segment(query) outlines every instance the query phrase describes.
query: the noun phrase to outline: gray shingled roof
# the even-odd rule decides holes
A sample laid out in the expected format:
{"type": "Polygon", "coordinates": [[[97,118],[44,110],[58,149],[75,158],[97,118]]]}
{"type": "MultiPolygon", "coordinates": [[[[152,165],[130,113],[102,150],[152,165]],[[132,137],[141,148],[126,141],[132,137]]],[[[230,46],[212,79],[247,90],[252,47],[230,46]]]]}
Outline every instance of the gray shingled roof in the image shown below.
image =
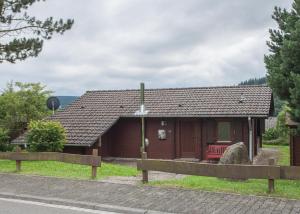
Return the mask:
{"type": "MultiPolygon", "coordinates": [[[[213,87],[191,88],[153,89],[145,90],[145,102],[146,110],[149,110],[147,117],[249,117],[247,116],[267,118],[270,114],[272,103],[272,93],[270,88],[266,86],[232,86],[230,87],[213,87]],[[242,94],[244,98],[244,102],[240,102],[242,94]]],[[[139,90],[107,90],[105,91],[88,91],[82,96],[62,111],[58,111],[51,119],[60,121],[66,129],[68,144],[75,145],[91,145],[96,142],[97,138],[107,130],[121,117],[135,117],[134,113],[139,109],[140,102],[139,99],[139,90]]]]}
{"type": "MultiPolygon", "coordinates": [[[[255,117],[268,117],[270,112],[271,100],[271,88],[264,86],[238,86],[236,87],[217,87],[195,88],[156,89],[145,90],[145,104],[146,108],[149,112],[148,117],[246,117],[250,116],[255,117]],[[245,97],[244,102],[240,102],[241,94],[245,97]]],[[[89,144],[93,144],[99,136],[112,126],[120,117],[134,117],[134,113],[139,109],[139,90],[113,90],[109,91],[89,91],[63,111],[57,113],[51,118],[61,122],[67,131],[68,144],[84,145],[89,144]]]]}

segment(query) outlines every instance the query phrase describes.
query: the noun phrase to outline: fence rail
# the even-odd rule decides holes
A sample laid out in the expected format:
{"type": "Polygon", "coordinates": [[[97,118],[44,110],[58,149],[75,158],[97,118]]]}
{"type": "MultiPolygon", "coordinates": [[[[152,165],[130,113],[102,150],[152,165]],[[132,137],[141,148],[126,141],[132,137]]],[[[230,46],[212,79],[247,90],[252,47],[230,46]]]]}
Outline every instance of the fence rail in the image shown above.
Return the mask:
{"type": "Polygon", "coordinates": [[[96,178],[97,171],[97,167],[101,167],[101,158],[98,154],[98,150],[96,149],[93,150],[93,155],[84,155],[72,154],[53,152],[21,152],[20,149],[17,149],[17,152],[0,152],[0,159],[12,160],[16,161],[16,171],[20,171],[21,169],[21,161],[56,161],[68,163],[84,165],[88,165],[92,167],[92,178],[96,178]]]}
{"type": "MultiPolygon", "coordinates": [[[[147,159],[141,159],[137,161],[137,169],[148,173],[148,171],[159,171],[171,173],[204,176],[221,178],[238,179],[268,179],[268,188],[269,192],[274,192],[274,179],[282,179],[295,180],[300,179],[300,167],[290,166],[278,166],[274,165],[274,160],[270,158],[269,165],[234,165],[226,164],[228,165],[215,164],[203,163],[180,161],[167,160],[147,159]]],[[[143,178],[143,183],[148,182],[148,175],[143,178]]]]}

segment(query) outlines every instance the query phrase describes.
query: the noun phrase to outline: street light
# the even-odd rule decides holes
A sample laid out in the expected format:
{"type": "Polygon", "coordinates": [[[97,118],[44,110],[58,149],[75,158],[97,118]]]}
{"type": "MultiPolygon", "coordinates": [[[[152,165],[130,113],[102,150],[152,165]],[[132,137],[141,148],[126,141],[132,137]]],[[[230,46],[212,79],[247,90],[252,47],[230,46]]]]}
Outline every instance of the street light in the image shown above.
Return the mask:
{"type": "Polygon", "coordinates": [[[150,111],[145,110],[144,99],[144,83],[141,83],[140,86],[140,110],[136,111],[135,114],[136,116],[140,116],[141,118],[141,138],[142,142],[141,151],[142,153],[145,152],[145,117],[148,113],[150,111]]]}

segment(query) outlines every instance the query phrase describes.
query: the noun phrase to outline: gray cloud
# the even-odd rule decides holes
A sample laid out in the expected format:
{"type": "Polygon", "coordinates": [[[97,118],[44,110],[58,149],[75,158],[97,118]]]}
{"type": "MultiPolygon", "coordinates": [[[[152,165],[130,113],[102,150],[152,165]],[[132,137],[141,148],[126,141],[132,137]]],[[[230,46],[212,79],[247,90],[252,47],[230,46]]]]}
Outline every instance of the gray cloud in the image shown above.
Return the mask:
{"type": "Polygon", "coordinates": [[[74,28],[61,37],[57,36],[50,41],[46,41],[42,54],[37,58],[27,60],[13,65],[6,63],[0,65],[0,88],[4,87],[9,80],[33,82],[39,81],[47,85],[58,94],[72,94],[79,95],[87,90],[98,89],[137,88],[140,81],[145,81],[148,87],[174,87],[220,85],[236,84],[241,81],[253,77],[259,77],[265,75],[263,56],[268,51],[265,42],[268,38],[268,28],[276,26],[271,17],[274,6],[277,5],[289,8],[293,0],[255,0],[251,1],[231,0],[217,0],[211,1],[201,0],[94,0],[84,1],[60,0],[53,0],[43,3],[38,3],[30,11],[40,17],[46,17],[50,15],[57,17],[71,17],[75,19],[74,28]]]}

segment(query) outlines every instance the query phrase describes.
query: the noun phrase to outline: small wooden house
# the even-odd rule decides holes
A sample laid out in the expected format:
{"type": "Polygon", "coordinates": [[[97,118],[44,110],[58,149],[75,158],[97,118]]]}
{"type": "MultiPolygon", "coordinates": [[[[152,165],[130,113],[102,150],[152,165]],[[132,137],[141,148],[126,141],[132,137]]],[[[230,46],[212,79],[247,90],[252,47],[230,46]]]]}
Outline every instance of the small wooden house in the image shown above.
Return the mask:
{"type": "MultiPolygon", "coordinates": [[[[150,89],[145,91],[145,106],[148,112],[145,121],[145,137],[150,141],[147,150],[149,158],[161,158],[165,159],[186,158],[206,159],[206,150],[209,144],[228,145],[238,142],[244,142],[248,147],[250,159],[257,154],[258,149],[261,145],[261,137],[265,127],[264,122],[273,112],[273,101],[271,89],[266,86],[234,86],[232,87],[175,88],[171,89],[150,89]]],[[[110,90],[108,91],[89,91],[64,110],[56,113],[52,118],[61,122],[67,130],[68,143],[65,148],[65,152],[75,153],[90,154],[93,148],[99,148],[99,155],[104,156],[128,158],[135,158],[140,157],[141,135],[141,125],[140,118],[134,114],[140,107],[139,90],[110,90]]]]}
{"type": "MultiPolygon", "coordinates": [[[[150,142],[146,149],[149,158],[173,159],[182,158],[190,158],[202,160],[206,159],[206,150],[209,145],[230,145],[237,142],[243,142],[248,146],[250,160],[256,155],[261,145],[261,137],[265,127],[265,121],[273,112],[273,100],[271,88],[265,86],[230,86],[224,87],[175,88],[165,89],[151,89],[145,90],[145,107],[148,113],[145,117],[145,136],[150,142]]],[[[136,158],[140,157],[141,137],[141,118],[134,113],[140,108],[140,90],[104,90],[102,91],[89,91],[65,109],[56,113],[51,119],[60,121],[66,129],[68,142],[65,146],[64,152],[72,153],[91,154],[93,148],[99,148],[99,155],[107,157],[136,158]]]]}

